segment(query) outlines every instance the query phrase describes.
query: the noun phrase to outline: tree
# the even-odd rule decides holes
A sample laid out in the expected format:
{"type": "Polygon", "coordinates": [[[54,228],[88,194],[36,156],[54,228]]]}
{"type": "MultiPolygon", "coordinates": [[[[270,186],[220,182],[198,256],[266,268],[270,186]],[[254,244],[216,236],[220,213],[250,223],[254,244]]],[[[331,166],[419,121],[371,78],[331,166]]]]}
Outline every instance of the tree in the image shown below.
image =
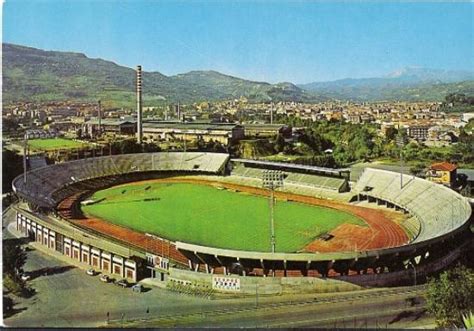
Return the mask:
{"type": "Polygon", "coordinates": [[[280,134],[278,134],[278,135],[275,142],[275,149],[278,153],[283,152],[285,145],[285,141],[284,137],[280,134]]]}
{"type": "Polygon", "coordinates": [[[113,142],[111,147],[112,151],[112,154],[122,154],[139,153],[143,151],[142,146],[135,141],[136,140],[129,139],[128,140],[116,141],[113,142]]]}
{"type": "Polygon", "coordinates": [[[3,316],[4,318],[8,316],[12,313],[14,304],[13,299],[7,296],[3,295],[3,316]]]}
{"type": "Polygon", "coordinates": [[[431,279],[428,285],[427,296],[428,311],[435,316],[437,326],[443,327],[462,326],[462,316],[474,311],[474,272],[463,266],[457,266],[456,268],[443,272],[438,279],[431,279]]]}
{"type": "Polygon", "coordinates": [[[144,144],[144,152],[148,153],[153,152],[160,152],[161,150],[161,148],[156,144],[152,142],[144,144]]]}
{"type": "Polygon", "coordinates": [[[3,150],[2,153],[2,189],[3,193],[6,193],[12,191],[11,184],[14,178],[22,173],[23,169],[22,157],[15,153],[9,150],[3,150]]]}
{"type": "Polygon", "coordinates": [[[410,166],[410,173],[416,176],[420,176],[420,175],[424,174],[424,172],[425,168],[426,168],[424,164],[420,162],[416,162],[411,168],[410,166]]]}
{"type": "Polygon", "coordinates": [[[18,129],[18,121],[14,119],[4,118],[2,120],[2,131],[7,132],[12,132],[18,129]]]}
{"type": "Polygon", "coordinates": [[[3,240],[3,272],[9,275],[13,278],[17,278],[19,274],[23,271],[23,267],[26,261],[26,253],[22,250],[20,245],[18,241],[13,239],[8,240],[3,240]]]}

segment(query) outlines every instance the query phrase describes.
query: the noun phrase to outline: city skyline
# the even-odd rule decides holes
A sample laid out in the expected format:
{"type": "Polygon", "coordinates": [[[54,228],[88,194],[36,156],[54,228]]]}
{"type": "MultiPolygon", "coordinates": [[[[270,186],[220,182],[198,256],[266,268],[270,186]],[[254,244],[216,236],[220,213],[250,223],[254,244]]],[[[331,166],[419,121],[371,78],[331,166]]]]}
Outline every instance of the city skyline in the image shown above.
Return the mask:
{"type": "Polygon", "coordinates": [[[453,70],[473,68],[472,19],[473,5],[469,3],[353,3],[301,2],[234,2],[230,3],[204,2],[165,2],[141,1],[137,5],[128,1],[80,2],[47,1],[35,2],[7,1],[4,6],[3,41],[42,49],[80,52],[94,58],[103,58],[131,68],[140,62],[146,71],[158,71],[169,76],[194,70],[214,70],[230,75],[258,81],[303,83],[351,78],[374,77],[382,76],[405,67],[422,67],[453,70]]]}

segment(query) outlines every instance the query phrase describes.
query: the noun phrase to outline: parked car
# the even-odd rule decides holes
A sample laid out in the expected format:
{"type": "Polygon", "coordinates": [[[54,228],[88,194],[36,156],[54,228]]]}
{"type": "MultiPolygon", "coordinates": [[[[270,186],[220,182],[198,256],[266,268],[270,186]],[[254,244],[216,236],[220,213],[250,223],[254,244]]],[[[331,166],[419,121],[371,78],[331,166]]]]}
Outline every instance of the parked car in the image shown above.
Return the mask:
{"type": "Polygon", "coordinates": [[[143,288],[144,289],[142,285],[140,284],[136,284],[132,286],[132,291],[135,292],[139,293],[143,292],[143,288]]]}
{"type": "Polygon", "coordinates": [[[100,281],[107,283],[109,283],[111,280],[111,278],[107,275],[104,274],[100,276],[100,281]]]}
{"type": "Polygon", "coordinates": [[[24,281],[27,281],[31,279],[31,275],[25,273],[21,275],[21,279],[24,281]]]}
{"type": "Polygon", "coordinates": [[[124,288],[128,287],[130,284],[126,281],[128,280],[122,279],[117,281],[116,280],[115,284],[124,288]]]}
{"type": "Polygon", "coordinates": [[[86,272],[87,274],[91,276],[95,276],[96,275],[96,271],[93,269],[88,269],[86,272]]]}

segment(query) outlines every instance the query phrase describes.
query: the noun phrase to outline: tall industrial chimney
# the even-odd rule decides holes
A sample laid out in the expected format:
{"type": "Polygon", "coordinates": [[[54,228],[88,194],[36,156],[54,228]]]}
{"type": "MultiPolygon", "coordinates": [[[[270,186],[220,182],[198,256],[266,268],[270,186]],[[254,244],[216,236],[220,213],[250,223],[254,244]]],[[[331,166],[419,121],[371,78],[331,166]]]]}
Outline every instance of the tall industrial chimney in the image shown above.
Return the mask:
{"type": "Polygon", "coordinates": [[[143,135],[142,126],[142,69],[141,65],[138,65],[136,71],[136,79],[137,101],[137,141],[140,145],[142,142],[143,135]]]}
{"type": "Polygon", "coordinates": [[[102,126],[101,122],[102,118],[101,109],[101,100],[98,100],[98,124],[99,130],[98,128],[99,134],[98,133],[99,137],[102,133],[102,126]]]}

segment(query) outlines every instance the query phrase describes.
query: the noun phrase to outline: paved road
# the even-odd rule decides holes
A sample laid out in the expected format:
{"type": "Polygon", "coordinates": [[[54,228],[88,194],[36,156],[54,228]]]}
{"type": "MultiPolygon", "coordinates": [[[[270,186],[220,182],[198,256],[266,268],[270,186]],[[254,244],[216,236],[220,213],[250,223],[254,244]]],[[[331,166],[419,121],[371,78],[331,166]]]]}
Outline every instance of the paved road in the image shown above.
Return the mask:
{"type": "MultiPolygon", "coordinates": [[[[71,327],[76,326],[91,327],[105,325],[108,311],[111,322],[110,326],[122,326],[122,313],[125,326],[211,326],[215,327],[262,326],[324,326],[333,327],[335,323],[349,323],[349,321],[342,322],[342,316],[372,312],[376,313],[366,318],[370,326],[371,321],[381,323],[396,320],[398,315],[402,313],[400,321],[387,325],[391,327],[412,326],[410,320],[420,318],[416,315],[422,308],[422,301],[414,307],[417,311],[411,312],[407,305],[406,298],[415,296],[409,289],[397,289],[395,294],[392,289],[376,289],[354,293],[292,295],[280,296],[258,297],[258,309],[255,309],[256,297],[238,298],[219,298],[211,300],[205,298],[179,294],[155,287],[144,293],[134,293],[129,289],[125,289],[100,282],[97,276],[87,276],[84,271],[68,263],[37,250],[28,251],[25,269],[38,275],[29,281],[31,286],[37,293],[30,299],[15,298],[15,308],[22,310],[4,321],[5,325],[19,327],[71,327]],[[46,268],[52,271],[47,275],[43,275],[46,268]]],[[[12,221],[13,215],[7,213],[2,220],[7,223],[12,221]]],[[[417,320],[416,324],[431,323],[431,321],[417,320]]],[[[4,230],[4,238],[10,235],[4,230]]]]}

